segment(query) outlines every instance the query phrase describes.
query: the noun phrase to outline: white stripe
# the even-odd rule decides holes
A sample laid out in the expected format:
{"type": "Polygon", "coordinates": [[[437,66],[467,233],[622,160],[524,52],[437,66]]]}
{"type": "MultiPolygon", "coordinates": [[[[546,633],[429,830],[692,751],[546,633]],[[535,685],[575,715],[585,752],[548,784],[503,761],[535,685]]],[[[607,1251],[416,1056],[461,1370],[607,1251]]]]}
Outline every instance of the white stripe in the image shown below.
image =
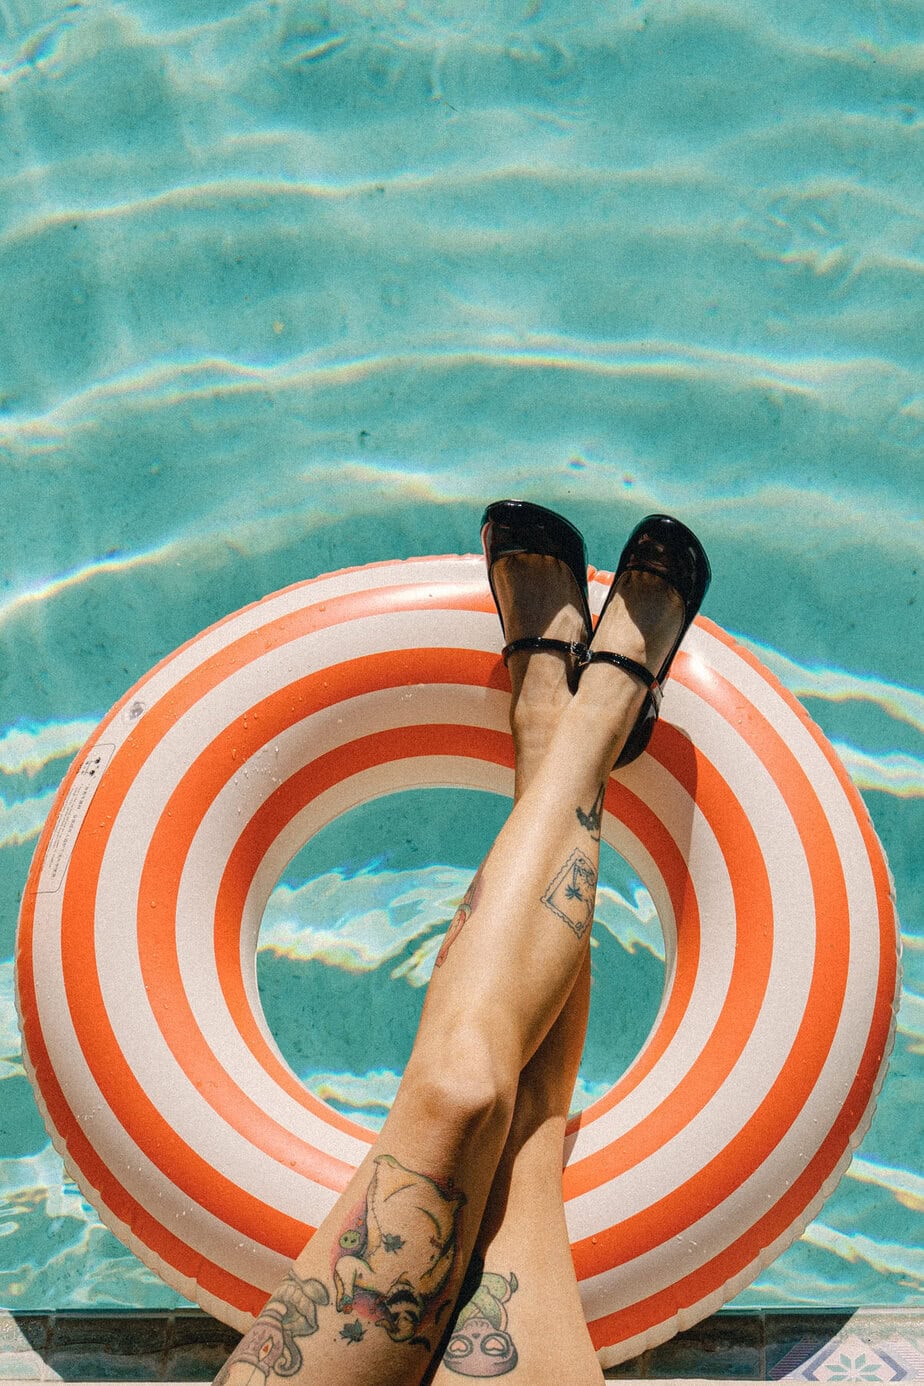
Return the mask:
{"type": "MultiPolygon", "coordinates": [[[[71,1110],[80,1114],[80,1128],[103,1163],[143,1209],[187,1245],[248,1283],[259,1283],[271,1288],[279,1276],[280,1254],[233,1231],[164,1178],[122,1126],[101,1093],[86,1062],[72,1022],[64,984],[60,929],[60,894],[48,897],[43,927],[35,932],[31,963],[35,974],[37,1018],[56,1076],[71,1110]],[[221,1256],[215,1255],[219,1245],[225,1248],[221,1256]]],[[[99,1204],[100,1197],[71,1152],[67,1164],[91,1202],[99,1204]]]]}
{"type": "MultiPolygon", "coordinates": [[[[811,970],[805,937],[806,925],[811,939],[813,909],[810,882],[797,835],[773,781],[754,755],[727,765],[728,730],[725,721],[682,686],[675,687],[675,707],[707,756],[715,757],[761,840],[772,834],[784,854],[767,859],[775,925],[767,993],[752,1037],[719,1091],[685,1131],[636,1168],[622,1172],[617,1199],[622,1217],[648,1206],[653,1179],[664,1192],[683,1182],[723,1147],[725,1139],[747,1121],[773,1081],[776,1067],[788,1051],[805,1005],[811,970]],[[728,1127],[713,1123],[716,1102],[728,1111],[728,1127]],[[768,1065],[767,1054],[776,1055],[776,1063],[768,1065]]],[[[711,1037],[726,995],[736,948],[740,946],[728,872],[715,836],[700,810],[668,772],[650,758],[640,765],[633,788],[658,809],[658,816],[677,841],[688,832],[687,860],[701,912],[701,948],[693,994],[679,1029],[657,1064],[633,1093],[579,1135],[573,1158],[604,1148],[659,1107],[683,1082],[711,1037]]],[[[592,1235],[611,1221],[613,1192],[605,1186],[568,1203],[569,1226],[576,1236],[592,1235]]]]}
{"type": "MultiPolygon", "coordinates": [[[[389,563],[321,577],[271,595],[207,629],[166,659],[164,664],[147,675],[131,691],[149,709],[185,677],[238,640],[264,628],[279,619],[355,593],[362,596],[373,591],[390,588],[416,587],[423,602],[439,601],[441,587],[470,589],[472,597],[487,591],[483,558],[464,556],[389,563]]],[[[418,613],[412,647],[424,643],[420,637],[432,620],[458,621],[464,612],[426,606],[418,613]]],[[[492,634],[483,648],[499,653],[502,644],[497,616],[487,616],[492,634]]],[[[321,639],[330,639],[339,631],[353,628],[349,618],[317,632],[321,639]]],[[[387,613],[373,620],[387,620],[387,613]]]]}
{"type": "MultiPolygon", "coordinates": [[[[613,1303],[632,1303],[673,1283],[679,1275],[719,1253],[767,1209],[767,1190],[785,1189],[798,1176],[825,1138],[842,1105],[863,1053],[874,998],[869,983],[870,970],[878,971],[878,930],[875,894],[856,824],[837,779],[827,767],[828,811],[838,796],[842,801],[835,820],[854,835],[853,851],[844,861],[852,903],[852,931],[847,992],[837,1033],[812,1095],[767,1160],[745,1180],[735,1194],[678,1239],[606,1275],[587,1282],[582,1290],[591,1316],[612,1312],[613,1303]]],[[[800,761],[824,759],[812,737],[800,738],[812,744],[797,747],[800,761]]],[[[792,957],[785,976],[799,977],[799,958],[792,957]]],[[[623,1209],[621,1188],[613,1203],[623,1209]]],[[[814,765],[807,768],[815,783],[814,765]]]]}
{"type": "MultiPolygon", "coordinates": [[[[314,1221],[320,1209],[313,1192],[308,1200],[302,1176],[255,1150],[214,1113],[178,1065],[163,1040],[146,996],[135,934],[125,940],[124,919],[133,917],[140,890],[140,879],[151,832],[166,810],[167,802],[183,769],[216,732],[219,715],[228,723],[254,705],[257,685],[264,697],[285,674],[270,654],[231,676],[170,729],[134,780],[108,844],[101,871],[96,929],[97,963],[106,1010],[130,1067],[140,1076],[146,1091],[183,1139],[195,1147],[204,1140],[217,1169],[257,1197],[265,1186],[278,1189],[278,1207],[314,1221]]],[[[284,1102],[290,1113],[286,1125],[319,1149],[335,1134],[327,1124],[275,1088],[275,1103],[284,1102]]],[[[275,772],[256,762],[253,777],[242,767],[232,779],[232,786],[254,791],[241,818],[230,816],[234,831],[275,786],[275,772]]],[[[188,878],[185,897],[193,902],[188,911],[194,920],[202,919],[198,901],[207,897],[211,904],[225,858],[213,859],[207,878],[188,878]]],[[[351,1145],[350,1163],[358,1163],[366,1149],[364,1142],[337,1132],[337,1146],[351,1145]]],[[[359,621],[373,646],[383,639],[378,622],[359,621]]],[[[490,690],[476,689],[475,703],[498,702],[490,690]]],[[[446,720],[446,696],[432,711],[432,721],[446,720]]],[[[327,715],[329,726],[338,723],[336,708],[327,715]]],[[[317,635],[296,643],[299,647],[317,643],[317,635]]],[[[316,1196],[326,1203],[329,1190],[318,1191],[316,1196]]],[[[410,700],[415,707],[424,697],[419,693],[410,700]]],[[[249,1054],[238,1036],[238,1052],[249,1054]]],[[[391,622],[405,625],[404,613],[391,622]]],[[[346,718],[342,730],[353,735],[346,718]]],[[[295,664],[305,667],[295,651],[295,664]]],[[[474,616],[476,628],[484,618],[474,616]]]]}
{"type": "MultiPolygon", "coordinates": [[[[308,633],[233,673],[170,729],[137,775],[107,848],[100,885],[97,954],[105,999],[134,1072],[189,1142],[244,1188],[279,1190],[283,1209],[318,1222],[336,1195],[309,1185],[254,1149],[204,1102],[165,1047],[144,992],[134,930],[130,930],[148,840],[186,766],[235,718],[290,681],[358,655],[428,645],[497,651],[501,640],[494,614],[431,610],[387,613],[308,633]]],[[[802,1171],[835,1120],[865,1049],[880,959],[876,892],[855,811],[827,758],[789,703],[731,647],[697,623],[684,642],[692,676],[713,667],[767,718],[803,766],[835,835],[850,899],[849,976],[840,1025],[813,1094],[765,1162],[692,1229],[628,1264],[588,1280],[582,1288],[591,1316],[603,1315],[671,1284],[734,1241],[802,1171]]],[[[668,681],[662,716],[685,730],[726,779],[754,828],[770,873],[775,928],[770,983],[760,1018],[738,1062],[718,1093],[685,1130],[637,1168],[570,1203],[571,1235],[588,1236],[660,1198],[720,1150],[759,1104],[789,1050],[808,994],[814,938],[809,882],[801,847],[770,774],[714,710],[676,677],[668,681]]],[[[286,775],[344,739],[384,726],[446,721],[505,728],[506,697],[492,690],[407,686],[399,692],[361,696],[321,712],[285,732],[231,777],[194,839],[182,879],[178,920],[182,975],[209,1046],[243,1089],[281,1123],[342,1158],[361,1156],[368,1144],[319,1122],[285,1094],[250,1055],[221,1003],[209,926],[202,936],[197,921],[212,918],[220,874],[240,827],[286,775]]],[[[580,1129],[571,1160],[606,1146],[669,1096],[707,1041],[727,986],[735,945],[728,875],[711,827],[677,784],[648,757],[625,772],[628,785],[657,806],[680,844],[688,828],[691,875],[702,913],[703,949],[691,1004],[668,1051],[625,1101],[580,1129]]],[[[94,1147],[142,1205],[160,1219],[169,1207],[176,1234],[244,1279],[255,1277],[254,1248],[171,1188],[114,1119],[79,1052],[62,985],[59,892],[37,900],[34,953],[39,1019],[71,1108],[80,1112],[94,1147]]],[[[233,642],[278,617],[350,592],[417,584],[430,595],[443,582],[485,590],[481,559],[450,558],[389,565],[326,577],[266,599],[199,637],[133,690],[147,709],[184,676],[233,642]]],[[[253,975],[253,950],[265,901],[286,861],[310,834],[345,808],[398,787],[446,783],[498,788],[498,769],[467,759],[424,757],[374,769],[338,784],[281,828],[252,881],[244,913],[241,947],[248,997],[267,1038],[253,975]]],[[[665,888],[645,848],[606,815],[604,836],[629,860],[655,897],[670,949],[672,926],[665,888]]],[[[127,708],[103,727],[106,741],[120,748],[135,724],[127,708]]],[[[267,1288],[279,1272],[278,1257],[266,1251],[258,1276],[267,1288]]],[[[609,584],[592,584],[592,606],[599,607],[609,584]]]]}
{"type": "MultiPolygon", "coordinates": [[[[221,877],[237,836],[268,795],[261,791],[267,779],[252,768],[261,757],[254,757],[217,797],[197,832],[183,870],[177,909],[177,938],[184,988],[206,1042],[235,1082],[283,1126],[339,1158],[357,1162],[356,1141],[347,1141],[332,1127],[313,1121],[307,1130],[305,1110],[284,1093],[258,1064],[239,1034],[221,996],[211,926],[221,877]]],[[[242,923],[240,949],[242,972],[255,1018],[272,1048],[276,1049],[263,1019],[256,987],[255,952],[260,924],[268,896],[289,859],[315,832],[348,807],[399,789],[477,780],[477,787],[497,790],[498,768],[466,759],[425,758],[380,766],[322,795],[288,823],[279,823],[277,840],[251,885],[242,923]]],[[[386,690],[349,701],[304,720],[273,741],[271,752],[281,782],[342,741],[345,731],[369,733],[407,726],[406,706],[399,696],[386,690]]],[[[414,725],[438,724],[453,717],[453,687],[426,688],[427,697],[414,699],[414,725]]],[[[505,698],[496,692],[489,701],[496,730],[505,730],[505,698]]]]}

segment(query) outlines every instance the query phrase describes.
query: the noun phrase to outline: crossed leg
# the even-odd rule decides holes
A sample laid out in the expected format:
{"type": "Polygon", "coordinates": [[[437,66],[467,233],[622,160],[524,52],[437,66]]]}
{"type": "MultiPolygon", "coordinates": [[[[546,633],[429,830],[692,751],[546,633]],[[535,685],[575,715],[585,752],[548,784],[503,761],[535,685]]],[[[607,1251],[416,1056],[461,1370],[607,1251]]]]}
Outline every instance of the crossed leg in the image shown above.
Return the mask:
{"type": "Polygon", "coordinates": [[[510,1381],[526,1386],[547,1382],[560,1386],[593,1386],[603,1379],[587,1330],[575,1276],[563,1207],[561,1181],[566,1121],[583,1045],[589,998],[590,966],[588,957],[562,1011],[522,1074],[510,1131],[500,1160],[453,1325],[444,1342],[432,1386],[458,1386],[460,1377],[478,1378],[516,1370],[510,1381]]]}
{"type": "MultiPolygon", "coordinates": [[[[572,1263],[561,1190],[565,1129],[584,1042],[590,998],[590,958],[586,952],[581,969],[561,1012],[521,1074],[511,1126],[493,1182],[463,1289],[433,1377],[433,1386],[453,1386],[459,1376],[477,1378],[517,1370],[513,1380],[524,1386],[548,1379],[558,1386],[590,1386],[603,1378],[588,1335],[572,1263]]],[[[537,774],[549,741],[570,698],[561,658],[547,654],[537,657],[524,651],[509,657],[512,692],[511,720],[516,752],[515,803],[537,774]]],[[[547,561],[541,583],[538,560],[512,559],[496,566],[495,586],[510,639],[536,632],[566,640],[582,638],[580,614],[568,605],[546,625],[535,592],[547,594],[559,575],[547,561]]]]}
{"type": "MultiPolygon", "coordinates": [[[[568,1000],[521,1076],[511,1128],[497,1170],[451,1334],[445,1341],[432,1386],[450,1386],[459,1375],[477,1378],[514,1370],[519,1386],[593,1386],[603,1378],[587,1329],[572,1263],[561,1188],[566,1124],[585,1036],[590,992],[590,961],[587,954],[568,1000]]],[[[544,740],[555,727],[568,701],[561,697],[562,681],[549,657],[511,656],[512,720],[517,756],[517,799],[541,768],[544,740]]],[[[677,617],[659,584],[644,578],[623,583],[638,625],[651,631],[660,619],[677,617]]],[[[538,612],[524,611],[515,595],[528,587],[522,580],[510,588],[501,573],[494,577],[511,639],[535,629],[538,612]]],[[[583,816],[591,834],[599,834],[601,804],[583,816]]],[[[603,633],[631,645],[632,633],[623,623],[603,633]]],[[[559,627],[541,632],[572,639],[574,632],[559,627]]]]}
{"type": "MultiPolygon", "coordinates": [[[[365,1160],[219,1376],[222,1386],[259,1386],[272,1375],[298,1382],[417,1386],[443,1338],[482,1224],[491,1250],[516,1234],[515,1208],[523,1208],[524,1239],[538,1235],[532,1186],[553,1186],[551,1209],[560,1201],[561,1137],[573,1080],[564,1075],[583,1036],[586,981],[574,989],[586,966],[599,852],[599,831],[593,828],[601,789],[644,696],[636,681],[608,665],[591,665],[571,698],[562,670],[551,657],[517,656],[526,668],[510,671],[514,687],[512,722],[518,758],[517,801],[474,883],[463,925],[448,936],[426,996],[415,1044],[391,1112],[365,1160]]],[[[680,603],[658,578],[627,572],[597,634],[601,644],[657,669],[680,625],[680,603]]],[[[569,621],[568,577],[554,560],[515,556],[504,564],[539,564],[532,581],[511,581],[507,634],[532,621],[531,632],[555,633],[569,621]]],[[[530,1260],[545,1278],[555,1272],[537,1256],[530,1260]]],[[[538,1341],[534,1363],[544,1362],[538,1341]]]]}

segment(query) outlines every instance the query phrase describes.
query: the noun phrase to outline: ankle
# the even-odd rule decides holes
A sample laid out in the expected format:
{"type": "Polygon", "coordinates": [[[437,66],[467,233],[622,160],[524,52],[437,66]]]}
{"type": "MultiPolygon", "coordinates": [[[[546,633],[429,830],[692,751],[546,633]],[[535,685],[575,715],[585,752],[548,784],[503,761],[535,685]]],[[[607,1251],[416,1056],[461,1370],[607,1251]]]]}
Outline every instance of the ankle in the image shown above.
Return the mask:
{"type": "Polygon", "coordinates": [[[566,757],[585,787],[578,792],[590,795],[590,801],[612,771],[616,756],[624,743],[641,705],[641,693],[636,693],[636,684],[623,674],[624,687],[614,690],[612,682],[591,674],[592,665],[583,671],[579,689],[556,729],[555,743],[557,754],[566,757]]]}
{"type": "Polygon", "coordinates": [[[579,689],[574,700],[574,737],[580,737],[583,743],[596,754],[596,770],[604,780],[612,770],[614,763],[637,719],[647,692],[640,680],[627,672],[606,663],[595,663],[587,666],[582,672],[579,689]]]}
{"type": "Polygon", "coordinates": [[[568,683],[572,673],[572,665],[569,659],[555,652],[518,652],[510,656],[509,662],[512,690],[510,709],[510,727],[517,747],[530,748],[536,743],[547,744],[573,697],[568,683]]]}
{"type": "Polygon", "coordinates": [[[547,754],[554,736],[555,727],[551,726],[544,731],[534,727],[525,732],[515,730],[513,735],[515,760],[515,780],[514,797],[515,801],[519,799],[535,778],[547,754]]]}

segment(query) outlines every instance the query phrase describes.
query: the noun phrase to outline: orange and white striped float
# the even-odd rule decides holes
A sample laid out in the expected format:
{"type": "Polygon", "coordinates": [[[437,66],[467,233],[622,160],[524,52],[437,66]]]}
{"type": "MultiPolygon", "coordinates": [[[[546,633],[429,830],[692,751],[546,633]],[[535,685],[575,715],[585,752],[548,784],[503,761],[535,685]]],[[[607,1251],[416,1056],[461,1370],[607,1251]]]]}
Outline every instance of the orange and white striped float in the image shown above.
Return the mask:
{"type": "MultiPolygon", "coordinates": [[[[443,556],[348,570],[291,587],[225,619],[168,657],[112,710],[69,771],[37,849],[21,910],[17,991],[30,1071],[52,1136],[77,1182],[111,1228],[171,1285],[238,1328],[246,1327],[367,1151],[371,1135],[308,1093],[285,1064],[263,1020],[255,979],[255,947],[264,906],[286,863],[320,826],[352,806],[402,788],[451,786],[513,791],[501,635],[479,558],[443,556]]],[[[776,680],[714,624],[699,618],[678,655],[648,754],[608,782],[604,836],[631,864],[654,896],[667,944],[667,984],[658,1017],[643,1051],[610,1093],[574,1121],[564,1182],[573,1252],[592,1335],[605,1365],[618,1362],[715,1310],[793,1240],[834,1186],[868,1124],[889,1048],[897,983],[896,928],[887,865],[860,800],[821,734],[776,680]]],[[[599,610],[609,581],[595,579],[590,601],[599,610]]]]}

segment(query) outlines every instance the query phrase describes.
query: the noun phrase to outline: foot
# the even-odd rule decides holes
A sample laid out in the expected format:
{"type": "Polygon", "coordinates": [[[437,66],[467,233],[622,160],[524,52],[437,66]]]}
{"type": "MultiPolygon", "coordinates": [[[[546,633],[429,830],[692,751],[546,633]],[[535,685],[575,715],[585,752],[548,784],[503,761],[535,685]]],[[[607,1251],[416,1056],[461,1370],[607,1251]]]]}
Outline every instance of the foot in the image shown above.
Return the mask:
{"type": "MultiPolygon", "coordinates": [[[[657,676],[673,646],[684,620],[683,600],[673,587],[654,573],[629,569],[620,576],[613,595],[594,634],[593,648],[621,654],[643,665],[657,676]]],[[[591,664],[583,670],[580,683],[581,702],[611,731],[618,752],[632,727],[647,692],[640,681],[624,671],[603,662],[591,664]]],[[[605,750],[604,761],[609,759],[611,751],[605,750]]]]}
{"type": "MultiPolygon", "coordinates": [[[[548,555],[510,554],[497,561],[493,571],[494,588],[503,619],[506,642],[537,635],[569,642],[588,640],[574,578],[564,563],[548,555]]],[[[512,686],[511,726],[518,755],[531,744],[545,745],[560,716],[572,698],[568,680],[574,665],[568,656],[558,652],[520,650],[508,655],[508,668],[512,686]]]]}

